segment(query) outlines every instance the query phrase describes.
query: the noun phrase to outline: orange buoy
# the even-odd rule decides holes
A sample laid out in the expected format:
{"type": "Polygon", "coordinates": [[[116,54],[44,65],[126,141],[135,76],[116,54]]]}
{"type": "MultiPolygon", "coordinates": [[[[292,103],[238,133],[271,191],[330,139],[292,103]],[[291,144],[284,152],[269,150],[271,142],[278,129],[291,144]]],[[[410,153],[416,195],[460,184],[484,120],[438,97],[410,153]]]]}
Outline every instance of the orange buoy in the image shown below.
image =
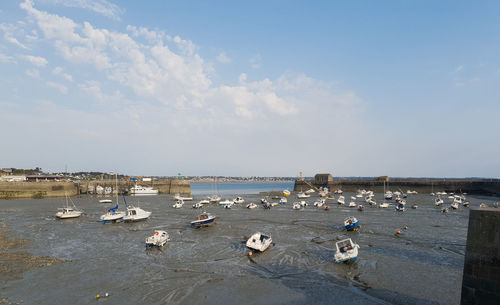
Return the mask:
{"type": "Polygon", "coordinates": [[[250,251],[248,254],[248,256],[252,256],[254,254],[250,251]]]}
{"type": "Polygon", "coordinates": [[[397,234],[401,234],[401,231],[399,230],[395,233],[397,234]]]}
{"type": "Polygon", "coordinates": [[[217,221],[214,221],[214,224],[217,224],[217,221]]]}

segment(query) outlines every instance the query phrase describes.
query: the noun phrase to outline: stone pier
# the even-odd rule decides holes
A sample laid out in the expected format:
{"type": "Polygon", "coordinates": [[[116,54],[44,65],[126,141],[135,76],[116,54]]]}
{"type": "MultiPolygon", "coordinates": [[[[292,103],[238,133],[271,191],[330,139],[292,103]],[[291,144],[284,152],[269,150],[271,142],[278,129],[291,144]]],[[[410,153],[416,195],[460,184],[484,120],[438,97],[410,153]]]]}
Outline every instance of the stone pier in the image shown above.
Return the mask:
{"type": "Polygon", "coordinates": [[[477,304],[484,305],[490,304],[495,305],[500,304],[500,208],[473,208],[470,212],[463,277],[461,300],[461,305],[477,304]]]}

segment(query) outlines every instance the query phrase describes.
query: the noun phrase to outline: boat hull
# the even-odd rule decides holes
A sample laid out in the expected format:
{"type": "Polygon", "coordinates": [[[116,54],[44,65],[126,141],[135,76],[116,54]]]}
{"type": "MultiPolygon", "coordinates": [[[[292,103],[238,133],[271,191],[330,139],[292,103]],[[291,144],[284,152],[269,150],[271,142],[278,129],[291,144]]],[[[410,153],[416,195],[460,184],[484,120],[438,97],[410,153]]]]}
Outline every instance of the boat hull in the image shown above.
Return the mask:
{"type": "Polygon", "coordinates": [[[209,226],[215,223],[215,218],[208,218],[210,219],[200,220],[199,220],[191,222],[191,227],[196,227],[194,228],[200,227],[209,226]]]}
{"type": "Polygon", "coordinates": [[[352,231],[358,228],[359,228],[359,222],[354,222],[354,223],[346,225],[345,226],[346,230],[348,231],[352,231]]]}

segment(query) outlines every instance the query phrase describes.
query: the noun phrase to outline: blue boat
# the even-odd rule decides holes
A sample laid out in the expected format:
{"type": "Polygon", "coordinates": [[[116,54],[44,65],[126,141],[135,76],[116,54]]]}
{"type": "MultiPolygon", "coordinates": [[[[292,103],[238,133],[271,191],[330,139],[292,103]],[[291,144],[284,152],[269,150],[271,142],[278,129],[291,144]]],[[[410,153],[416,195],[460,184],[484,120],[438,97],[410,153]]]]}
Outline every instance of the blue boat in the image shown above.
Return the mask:
{"type": "Polygon", "coordinates": [[[197,220],[191,222],[191,227],[193,227],[197,228],[205,226],[209,226],[215,223],[215,220],[216,216],[214,216],[208,213],[204,212],[203,213],[199,215],[197,220]]]}
{"type": "Polygon", "coordinates": [[[357,219],[353,216],[348,216],[344,221],[344,225],[347,231],[357,230],[359,227],[359,223],[357,219]]]}

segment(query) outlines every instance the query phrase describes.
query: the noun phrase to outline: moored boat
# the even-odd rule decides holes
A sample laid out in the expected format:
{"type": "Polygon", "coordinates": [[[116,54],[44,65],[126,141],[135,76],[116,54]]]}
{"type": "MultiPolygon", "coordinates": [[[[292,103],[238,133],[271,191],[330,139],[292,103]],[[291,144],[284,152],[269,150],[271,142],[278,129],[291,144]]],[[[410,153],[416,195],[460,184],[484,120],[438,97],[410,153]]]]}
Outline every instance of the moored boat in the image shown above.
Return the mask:
{"type": "Polygon", "coordinates": [[[346,218],[345,218],[344,222],[344,226],[346,230],[350,231],[355,230],[359,228],[359,221],[354,216],[350,216],[346,218]]]}
{"type": "Polygon", "coordinates": [[[151,214],[151,212],[150,211],[146,211],[141,208],[132,206],[128,206],[125,215],[122,219],[126,222],[135,222],[145,220],[149,218],[151,214]]]}
{"type": "Polygon", "coordinates": [[[254,209],[258,207],[255,203],[250,203],[245,207],[249,209],[254,209]]]}
{"type": "Polygon", "coordinates": [[[62,219],[76,218],[80,217],[83,212],[82,210],[76,208],[76,207],[73,201],[66,195],[65,194],[66,200],[66,206],[62,208],[58,208],[58,212],[55,215],[57,218],[62,219]],[[72,206],[69,205],[69,201],[71,201],[72,206]]]}
{"type": "Polygon", "coordinates": [[[140,185],[136,185],[130,189],[130,194],[133,195],[154,195],[158,194],[158,190],[153,189],[153,187],[144,187],[140,185]]]}
{"type": "Polygon", "coordinates": [[[336,263],[340,263],[357,260],[358,254],[359,245],[355,244],[350,238],[348,239],[342,240],[337,242],[336,245],[336,252],[334,256],[334,259],[336,263]]]}
{"type": "Polygon", "coordinates": [[[198,228],[199,227],[208,226],[214,224],[216,216],[210,214],[205,212],[203,212],[198,216],[197,220],[191,222],[191,226],[194,227],[198,228]]]}
{"type": "Polygon", "coordinates": [[[247,240],[246,245],[250,249],[262,252],[269,248],[272,242],[272,239],[270,235],[267,235],[260,232],[258,232],[254,234],[247,240]]]}
{"type": "Polygon", "coordinates": [[[165,245],[170,239],[168,234],[166,231],[160,230],[155,230],[153,235],[146,238],[145,242],[147,247],[148,246],[157,247],[161,247],[165,245]]]}

